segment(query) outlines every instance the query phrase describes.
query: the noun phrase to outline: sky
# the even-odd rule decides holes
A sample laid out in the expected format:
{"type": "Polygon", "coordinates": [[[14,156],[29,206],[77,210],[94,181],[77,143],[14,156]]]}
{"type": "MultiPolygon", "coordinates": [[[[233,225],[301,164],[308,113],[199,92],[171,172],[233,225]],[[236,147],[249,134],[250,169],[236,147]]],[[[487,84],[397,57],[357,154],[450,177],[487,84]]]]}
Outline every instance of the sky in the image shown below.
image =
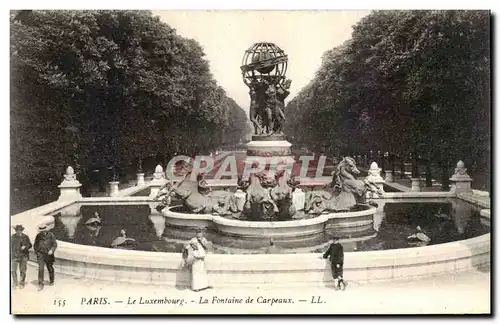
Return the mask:
{"type": "Polygon", "coordinates": [[[286,52],[289,58],[287,76],[292,81],[291,92],[287,100],[291,100],[300,90],[310,82],[321,63],[321,58],[324,52],[341,44],[351,37],[352,27],[363,17],[368,15],[370,11],[216,11],[164,11],[153,11],[153,13],[177,31],[180,36],[194,39],[200,43],[210,64],[210,69],[216,80],[226,91],[243,109],[248,110],[249,102],[248,89],[242,81],[240,66],[245,51],[255,43],[264,41],[274,43],[286,52]]]}

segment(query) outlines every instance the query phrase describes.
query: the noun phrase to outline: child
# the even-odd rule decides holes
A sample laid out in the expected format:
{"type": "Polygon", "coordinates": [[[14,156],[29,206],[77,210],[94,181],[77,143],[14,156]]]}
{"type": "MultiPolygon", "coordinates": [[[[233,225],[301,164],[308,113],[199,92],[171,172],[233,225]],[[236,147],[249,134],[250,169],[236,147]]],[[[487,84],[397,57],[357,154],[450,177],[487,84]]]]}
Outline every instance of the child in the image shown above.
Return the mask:
{"type": "Polygon", "coordinates": [[[343,246],[339,242],[339,237],[333,237],[333,241],[326,252],[324,253],[323,258],[325,259],[330,257],[331,268],[334,281],[335,290],[339,290],[342,284],[344,291],[346,287],[346,284],[343,279],[343,265],[344,259],[343,246]]]}

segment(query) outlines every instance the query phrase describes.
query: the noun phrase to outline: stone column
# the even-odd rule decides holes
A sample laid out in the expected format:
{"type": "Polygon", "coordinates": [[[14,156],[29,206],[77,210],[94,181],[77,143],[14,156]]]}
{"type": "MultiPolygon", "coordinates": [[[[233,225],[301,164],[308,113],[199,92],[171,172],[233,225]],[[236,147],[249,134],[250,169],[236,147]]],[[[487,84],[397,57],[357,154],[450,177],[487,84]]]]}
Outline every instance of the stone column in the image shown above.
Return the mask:
{"type": "Polygon", "coordinates": [[[64,179],[58,187],[60,190],[60,195],[58,199],[59,201],[76,200],[82,198],[80,191],[81,183],[77,180],[75,175],[74,170],[71,166],[68,166],[66,170],[66,174],[64,175],[64,179]]]}
{"type": "Polygon", "coordinates": [[[144,173],[137,173],[137,184],[135,185],[140,186],[141,186],[145,184],[144,173]]]}
{"type": "Polygon", "coordinates": [[[296,188],[293,193],[292,196],[292,200],[297,211],[302,210],[304,210],[305,204],[305,194],[303,190],[299,188],[296,188]]]}
{"type": "Polygon", "coordinates": [[[110,197],[114,197],[118,196],[119,190],[119,182],[117,181],[111,181],[110,183],[109,181],[110,189],[109,195],[110,197]]]}
{"type": "Polygon", "coordinates": [[[472,193],[471,183],[472,179],[467,173],[467,169],[466,169],[463,161],[459,161],[455,169],[455,172],[449,180],[451,181],[451,185],[450,192],[457,194],[460,193],[472,193]]]}
{"type": "MultiPolygon", "coordinates": [[[[384,190],[383,185],[385,182],[383,178],[380,175],[381,170],[376,162],[372,162],[368,171],[368,175],[366,179],[369,182],[374,183],[381,192],[385,191],[384,190]]],[[[367,192],[367,198],[379,198],[379,194],[377,193],[367,192]]]]}
{"type": "Polygon", "coordinates": [[[420,181],[421,183],[420,178],[411,178],[411,191],[418,192],[422,191],[421,190],[420,181]]]}
{"type": "Polygon", "coordinates": [[[385,172],[386,176],[385,178],[385,182],[389,183],[394,181],[393,178],[393,171],[391,170],[386,170],[385,172]]]}
{"type": "Polygon", "coordinates": [[[165,174],[161,165],[157,165],[155,169],[155,171],[153,175],[153,179],[150,183],[151,192],[150,193],[150,197],[154,197],[158,194],[159,190],[166,182],[165,174]]]}

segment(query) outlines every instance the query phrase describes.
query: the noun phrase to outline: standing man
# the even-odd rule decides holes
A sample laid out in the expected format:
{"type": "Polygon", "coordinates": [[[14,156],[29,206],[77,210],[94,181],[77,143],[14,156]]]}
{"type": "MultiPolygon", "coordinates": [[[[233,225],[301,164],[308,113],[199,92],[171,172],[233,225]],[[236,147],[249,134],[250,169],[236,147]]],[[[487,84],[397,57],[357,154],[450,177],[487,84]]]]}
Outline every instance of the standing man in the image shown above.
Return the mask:
{"type": "Polygon", "coordinates": [[[49,285],[52,286],[54,285],[54,269],[53,264],[55,260],[54,254],[57,247],[56,239],[53,233],[49,231],[52,228],[49,228],[48,224],[40,224],[38,227],[39,232],[35,238],[34,247],[35,252],[37,256],[38,264],[38,286],[39,284],[38,291],[42,290],[44,287],[44,267],[46,266],[49,273],[49,285]]]}
{"type": "Polygon", "coordinates": [[[339,237],[333,237],[333,241],[326,252],[324,253],[323,258],[326,259],[329,255],[331,266],[332,274],[334,281],[335,290],[339,290],[341,288],[341,284],[343,285],[343,289],[345,291],[346,285],[343,279],[343,265],[344,259],[343,246],[339,242],[339,237]]]}
{"type": "Polygon", "coordinates": [[[13,289],[24,288],[26,275],[27,265],[29,250],[32,246],[31,242],[28,236],[23,233],[24,227],[21,225],[16,225],[14,229],[16,233],[11,236],[11,272],[14,284],[13,289]],[[18,282],[17,273],[17,269],[19,266],[20,278],[20,282],[18,282]]]}

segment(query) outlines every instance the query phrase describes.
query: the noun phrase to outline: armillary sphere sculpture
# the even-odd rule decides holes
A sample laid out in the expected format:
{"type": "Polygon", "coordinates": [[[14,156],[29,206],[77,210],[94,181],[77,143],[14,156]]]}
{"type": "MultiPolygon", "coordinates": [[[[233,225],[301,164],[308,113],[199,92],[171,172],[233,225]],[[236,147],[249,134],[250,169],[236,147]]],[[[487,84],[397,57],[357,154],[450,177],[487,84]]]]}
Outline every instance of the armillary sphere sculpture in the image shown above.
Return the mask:
{"type": "Polygon", "coordinates": [[[241,69],[244,83],[249,87],[249,91],[251,101],[250,108],[250,119],[254,127],[254,134],[262,136],[278,135],[282,135],[285,120],[284,107],[284,100],[289,94],[289,89],[291,84],[291,80],[287,80],[285,76],[287,70],[288,58],[284,51],[274,44],[267,42],[261,42],[251,46],[244,54],[241,69]]]}

